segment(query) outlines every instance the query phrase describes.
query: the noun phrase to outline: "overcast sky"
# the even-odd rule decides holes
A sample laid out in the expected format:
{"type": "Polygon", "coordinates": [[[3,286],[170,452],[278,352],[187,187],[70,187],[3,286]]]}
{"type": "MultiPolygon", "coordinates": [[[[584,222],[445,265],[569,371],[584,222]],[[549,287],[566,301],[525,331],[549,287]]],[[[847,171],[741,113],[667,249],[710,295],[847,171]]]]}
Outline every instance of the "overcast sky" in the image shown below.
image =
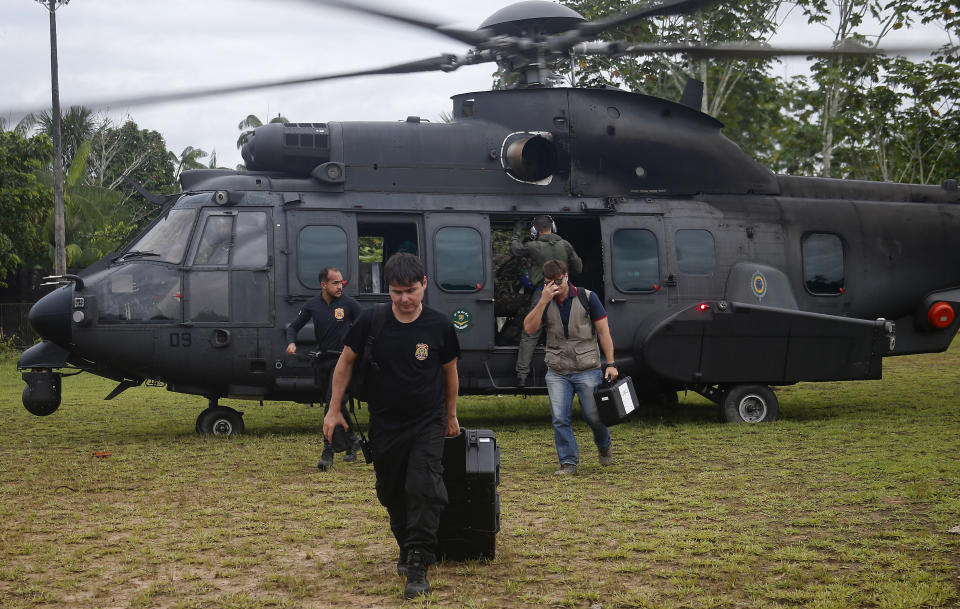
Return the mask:
{"type": "MultiPolygon", "coordinates": [[[[78,101],[347,71],[381,66],[450,53],[463,54],[467,47],[450,39],[401,24],[315,5],[306,0],[74,0],[57,11],[61,102],[64,107],[78,101]]],[[[494,64],[484,64],[446,73],[368,77],[145,107],[111,107],[107,114],[118,123],[129,115],[142,128],[157,129],[164,137],[170,150],[178,153],[188,145],[216,152],[219,166],[232,167],[241,161],[236,145],[238,123],[252,112],[265,121],[279,113],[298,123],[355,120],[401,120],[412,114],[434,120],[451,107],[450,95],[490,88],[494,64]]],[[[0,0],[0,109],[50,106],[49,13],[34,0],[0,0]]],[[[473,30],[489,15],[510,3],[506,0],[394,0],[380,4],[434,21],[473,30]]],[[[805,42],[828,39],[829,33],[797,20],[784,35],[805,42]]]]}

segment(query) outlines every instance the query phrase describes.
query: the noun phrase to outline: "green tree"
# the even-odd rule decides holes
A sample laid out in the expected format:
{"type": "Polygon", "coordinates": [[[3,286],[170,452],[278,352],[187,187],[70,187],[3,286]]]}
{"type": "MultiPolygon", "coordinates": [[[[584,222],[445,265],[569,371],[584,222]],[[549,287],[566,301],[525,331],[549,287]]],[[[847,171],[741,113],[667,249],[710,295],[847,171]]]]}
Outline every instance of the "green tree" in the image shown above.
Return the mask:
{"type": "MultiPolygon", "coordinates": [[[[210,155],[201,149],[188,146],[178,156],[171,152],[169,154],[171,162],[175,165],[173,176],[174,180],[178,180],[181,173],[185,170],[198,169],[207,167],[200,160],[210,155]]],[[[211,161],[215,164],[216,159],[215,151],[211,157],[211,161]]]]}
{"type": "Polygon", "coordinates": [[[21,266],[26,259],[36,256],[42,251],[43,242],[40,236],[40,228],[51,207],[53,191],[38,179],[37,172],[52,161],[53,149],[51,141],[45,134],[27,138],[15,131],[0,131],[0,285],[6,285],[4,281],[8,273],[21,266]]]}
{"type": "Polygon", "coordinates": [[[156,131],[141,128],[132,120],[127,120],[120,128],[111,127],[103,131],[102,137],[117,144],[107,163],[99,161],[99,169],[91,181],[92,185],[102,186],[122,193],[122,198],[118,205],[125,208],[126,215],[135,226],[142,226],[159,208],[145,199],[125,180],[128,176],[153,193],[177,192],[174,176],[174,167],[162,135],[156,131]]]}
{"type": "MultiPolygon", "coordinates": [[[[779,132],[793,130],[792,119],[782,112],[781,90],[784,86],[781,80],[770,75],[770,64],[777,60],[713,59],[653,54],[644,56],[578,57],[573,59],[577,86],[614,86],[667,99],[679,99],[689,78],[704,82],[704,92],[700,110],[724,122],[726,134],[750,154],[771,163],[776,149],[775,140],[779,132]]],[[[682,16],[649,19],[603,33],[602,39],[642,43],[691,42],[701,43],[742,41],[765,42],[774,34],[784,17],[784,3],[778,0],[748,0],[738,3],[721,3],[714,8],[682,16]]],[[[646,3],[633,0],[566,0],[564,4],[591,19],[629,11],[646,3]]]]}
{"type": "MultiPolygon", "coordinates": [[[[96,128],[97,121],[91,109],[81,106],[71,106],[66,113],[61,116],[62,166],[69,167],[75,155],[84,141],[91,139],[96,128]]],[[[43,110],[35,119],[40,129],[52,139],[53,135],[53,122],[51,113],[43,110]]]]}

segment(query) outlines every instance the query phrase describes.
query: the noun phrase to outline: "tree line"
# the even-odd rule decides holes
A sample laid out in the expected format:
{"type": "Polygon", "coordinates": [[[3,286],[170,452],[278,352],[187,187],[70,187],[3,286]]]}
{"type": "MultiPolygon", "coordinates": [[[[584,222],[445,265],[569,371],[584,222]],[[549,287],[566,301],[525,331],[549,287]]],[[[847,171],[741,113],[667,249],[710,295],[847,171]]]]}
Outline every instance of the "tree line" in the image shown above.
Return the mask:
{"type": "MultiPolygon", "coordinates": [[[[119,124],[84,107],[73,106],[61,116],[62,162],[65,174],[66,265],[71,268],[83,268],[112,252],[149,223],[159,211],[159,207],[141,196],[129,181],[135,181],[151,192],[162,193],[176,192],[179,175],[186,170],[217,167],[216,153],[187,145],[178,155],[168,150],[163,136],[156,131],[141,128],[130,118],[119,124]]],[[[35,115],[28,115],[12,126],[0,118],[0,286],[10,273],[21,267],[52,268],[54,254],[52,117],[48,111],[35,115]]],[[[236,147],[241,148],[254,128],[263,123],[252,113],[238,124],[241,134],[236,147]]],[[[288,122],[285,117],[277,116],[270,122],[288,122]]]]}
{"type": "MultiPolygon", "coordinates": [[[[807,74],[788,77],[776,75],[779,60],[726,60],[667,56],[572,58],[577,86],[614,86],[635,92],[678,100],[688,77],[705,83],[701,110],[725,123],[724,132],[750,154],[778,173],[840,178],[933,184],[960,177],[960,107],[957,93],[960,89],[960,9],[956,0],[745,0],[716,4],[714,8],[686,16],[647,20],[607,32],[603,39],[636,42],[691,42],[744,41],[769,42],[789,18],[805,24],[805,34],[823,29],[837,45],[850,40],[865,46],[884,49],[894,31],[921,25],[944,34],[941,48],[922,57],[829,58],[812,61],[807,74]]],[[[632,0],[564,0],[564,4],[591,19],[640,7],[646,3],[632,0]]]]}

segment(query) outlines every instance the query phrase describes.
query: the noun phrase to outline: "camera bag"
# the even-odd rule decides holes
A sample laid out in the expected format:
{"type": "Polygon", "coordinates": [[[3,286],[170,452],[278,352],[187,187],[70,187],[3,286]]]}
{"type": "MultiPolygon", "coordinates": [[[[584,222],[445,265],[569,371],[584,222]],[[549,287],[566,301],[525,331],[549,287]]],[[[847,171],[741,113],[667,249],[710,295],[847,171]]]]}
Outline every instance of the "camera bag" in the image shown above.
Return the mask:
{"type": "Polygon", "coordinates": [[[639,401],[631,377],[627,376],[618,377],[613,383],[604,382],[597,386],[594,392],[594,396],[599,416],[604,425],[610,426],[621,422],[637,408],[639,401]]]}

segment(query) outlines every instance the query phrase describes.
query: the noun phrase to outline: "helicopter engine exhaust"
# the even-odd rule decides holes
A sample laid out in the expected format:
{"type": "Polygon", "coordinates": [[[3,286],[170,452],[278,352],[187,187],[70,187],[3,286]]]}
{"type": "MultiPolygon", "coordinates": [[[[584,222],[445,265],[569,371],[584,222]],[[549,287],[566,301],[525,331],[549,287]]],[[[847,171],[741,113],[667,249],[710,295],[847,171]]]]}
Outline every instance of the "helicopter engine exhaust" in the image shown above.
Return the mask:
{"type": "Polygon", "coordinates": [[[557,167],[557,152],[554,143],[542,135],[538,134],[511,140],[508,138],[505,143],[506,152],[504,156],[509,174],[519,180],[527,182],[541,182],[553,175],[557,167]]]}
{"type": "Polygon", "coordinates": [[[22,373],[22,377],[26,384],[22,394],[22,402],[27,411],[36,416],[47,416],[55,412],[61,404],[61,375],[49,370],[36,370],[22,373]]]}

